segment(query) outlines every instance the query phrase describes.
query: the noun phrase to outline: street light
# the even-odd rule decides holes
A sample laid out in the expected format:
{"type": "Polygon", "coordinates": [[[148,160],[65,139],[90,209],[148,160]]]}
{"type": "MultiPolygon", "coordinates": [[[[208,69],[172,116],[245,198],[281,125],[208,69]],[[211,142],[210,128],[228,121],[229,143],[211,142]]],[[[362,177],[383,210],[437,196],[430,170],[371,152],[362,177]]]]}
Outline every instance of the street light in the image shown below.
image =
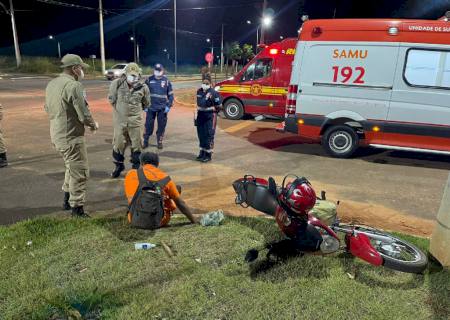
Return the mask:
{"type": "Polygon", "coordinates": [[[12,0],[9,0],[10,5],[10,9],[8,10],[5,5],[1,2],[0,1],[0,6],[2,7],[6,14],[10,15],[11,19],[12,29],[13,33],[14,45],[15,50],[16,62],[18,68],[21,64],[21,56],[17,31],[14,13],[13,3],[12,0]]]}
{"type": "Polygon", "coordinates": [[[167,49],[165,49],[167,48],[163,49],[163,52],[167,54],[167,60],[170,61],[170,55],[167,49]]]}
{"type": "MultiPolygon", "coordinates": [[[[60,43],[58,39],[57,43],[58,55],[59,58],[61,58],[61,52],[60,43]]],[[[48,38],[50,40],[55,40],[54,36],[53,35],[49,35],[48,38]]]]}
{"type": "Polygon", "coordinates": [[[138,63],[139,63],[140,58],[139,55],[139,44],[137,42],[136,38],[134,36],[130,36],[130,41],[134,42],[133,43],[134,59],[135,62],[138,63]]]}
{"type": "Polygon", "coordinates": [[[280,40],[283,40],[285,38],[282,36],[280,36],[280,40]]]}
{"type": "Polygon", "coordinates": [[[264,16],[262,20],[263,26],[269,27],[272,23],[273,19],[271,16],[264,16]]]}

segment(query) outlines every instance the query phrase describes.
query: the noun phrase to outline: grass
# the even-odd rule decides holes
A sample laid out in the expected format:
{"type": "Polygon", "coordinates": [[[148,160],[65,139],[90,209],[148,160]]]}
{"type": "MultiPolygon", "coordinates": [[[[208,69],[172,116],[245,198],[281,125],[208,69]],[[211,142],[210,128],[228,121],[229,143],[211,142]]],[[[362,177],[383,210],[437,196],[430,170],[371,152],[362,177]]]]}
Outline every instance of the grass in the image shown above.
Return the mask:
{"type": "MultiPolygon", "coordinates": [[[[0,228],[0,319],[412,319],[448,319],[450,315],[450,275],[448,271],[430,269],[423,275],[411,275],[374,267],[343,254],[338,254],[326,257],[309,255],[293,258],[281,263],[270,263],[261,257],[251,265],[244,263],[243,257],[248,249],[261,246],[280,235],[272,220],[257,218],[228,218],[223,226],[206,228],[186,224],[182,218],[175,218],[169,228],[155,231],[131,230],[122,217],[104,217],[88,220],[72,220],[60,218],[40,218],[0,228]],[[136,241],[147,241],[158,244],[165,240],[177,254],[171,259],[160,246],[148,251],[134,251],[136,241]],[[357,274],[352,280],[346,273],[357,274]]],[[[408,237],[406,238],[424,249],[428,246],[427,240],[408,237]]]]}
{"type": "MultiPolygon", "coordinates": [[[[57,74],[61,72],[60,65],[60,59],[52,57],[39,57],[23,56],[21,66],[17,69],[15,57],[10,56],[0,56],[0,70],[4,72],[15,72],[31,74],[48,75],[57,74]]],[[[99,59],[96,59],[94,64],[92,59],[88,58],[83,58],[84,62],[92,66],[87,71],[87,75],[100,76],[104,76],[101,72],[101,63],[99,59]]],[[[187,74],[191,75],[192,74],[200,75],[200,66],[190,65],[181,65],[177,68],[180,75],[187,74]]],[[[127,63],[123,61],[113,60],[106,60],[106,69],[107,69],[118,63],[127,63]]],[[[151,66],[141,65],[144,74],[151,74],[153,70],[151,66]]],[[[173,73],[171,66],[167,66],[169,74],[173,73]]]]}

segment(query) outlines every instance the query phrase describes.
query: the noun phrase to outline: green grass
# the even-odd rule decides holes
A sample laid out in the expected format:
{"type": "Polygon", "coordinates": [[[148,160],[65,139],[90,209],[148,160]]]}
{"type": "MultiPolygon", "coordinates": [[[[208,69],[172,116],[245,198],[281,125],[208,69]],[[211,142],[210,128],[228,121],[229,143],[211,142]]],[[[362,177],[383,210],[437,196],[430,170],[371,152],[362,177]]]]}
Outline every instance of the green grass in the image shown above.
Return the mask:
{"type": "MultiPolygon", "coordinates": [[[[450,312],[450,273],[442,270],[429,270],[423,275],[411,275],[374,267],[343,254],[338,254],[326,257],[306,255],[275,264],[267,262],[263,255],[251,265],[244,263],[243,257],[248,249],[260,246],[280,236],[272,220],[252,218],[228,218],[223,226],[206,228],[185,224],[182,218],[173,219],[171,227],[155,231],[131,230],[121,216],[83,220],[42,218],[0,228],[0,319],[413,319],[448,319],[450,312]],[[134,251],[136,241],[147,241],[158,244],[165,240],[177,254],[171,259],[160,246],[148,251],[134,251]],[[355,279],[351,279],[346,273],[356,273],[355,279]]],[[[406,238],[424,249],[428,246],[427,240],[408,237],[406,238]]]]}
{"type": "MultiPolygon", "coordinates": [[[[15,72],[31,74],[48,75],[57,74],[61,72],[60,65],[60,59],[53,57],[37,57],[23,56],[21,66],[17,69],[15,57],[10,56],[0,56],[0,70],[4,72],[15,72]]],[[[99,59],[96,59],[94,64],[92,59],[88,58],[83,58],[84,61],[92,67],[87,70],[87,75],[104,76],[101,72],[101,63],[99,59]]],[[[181,65],[177,68],[180,75],[187,74],[192,75],[190,74],[200,75],[200,70],[201,66],[191,65],[181,65]]],[[[106,60],[106,69],[107,69],[118,63],[127,63],[123,61],[108,59],[110,60],[106,60]]],[[[153,72],[152,66],[147,66],[141,64],[142,72],[147,75],[153,72]]],[[[173,73],[173,66],[167,66],[169,75],[173,73]]]]}

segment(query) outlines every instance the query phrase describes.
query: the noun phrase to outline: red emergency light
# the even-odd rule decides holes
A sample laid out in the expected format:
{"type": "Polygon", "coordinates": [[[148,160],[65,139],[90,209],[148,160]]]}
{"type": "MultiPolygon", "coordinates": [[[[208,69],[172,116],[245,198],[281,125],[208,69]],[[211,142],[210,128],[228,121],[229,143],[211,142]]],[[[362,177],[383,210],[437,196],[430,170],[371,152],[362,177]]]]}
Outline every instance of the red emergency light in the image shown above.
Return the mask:
{"type": "Polygon", "coordinates": [[[278,49],[274,48],[271,48],[269,51],[269,52],[271,55],[275,55],[278,54],[278,49]]]}

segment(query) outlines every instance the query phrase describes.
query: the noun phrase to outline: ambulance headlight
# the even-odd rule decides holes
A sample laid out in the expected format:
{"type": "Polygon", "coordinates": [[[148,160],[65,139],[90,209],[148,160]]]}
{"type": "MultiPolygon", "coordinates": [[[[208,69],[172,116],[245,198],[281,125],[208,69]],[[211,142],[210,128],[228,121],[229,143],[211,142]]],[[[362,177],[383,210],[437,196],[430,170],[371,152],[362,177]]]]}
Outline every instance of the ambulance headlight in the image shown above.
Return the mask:
{"type": "Polygon", "coordinates": [[[220,91],[221,87],[219,86],[215,86],[214,90],[218,92],[220,91]]]}

